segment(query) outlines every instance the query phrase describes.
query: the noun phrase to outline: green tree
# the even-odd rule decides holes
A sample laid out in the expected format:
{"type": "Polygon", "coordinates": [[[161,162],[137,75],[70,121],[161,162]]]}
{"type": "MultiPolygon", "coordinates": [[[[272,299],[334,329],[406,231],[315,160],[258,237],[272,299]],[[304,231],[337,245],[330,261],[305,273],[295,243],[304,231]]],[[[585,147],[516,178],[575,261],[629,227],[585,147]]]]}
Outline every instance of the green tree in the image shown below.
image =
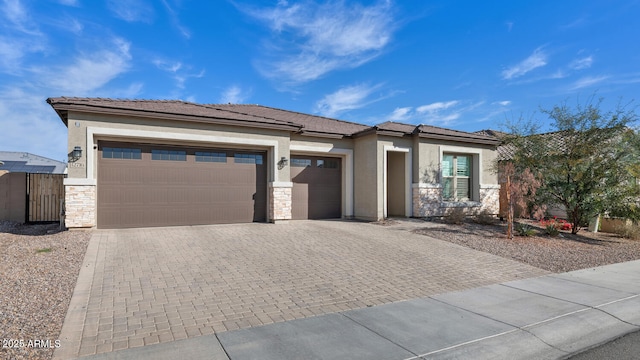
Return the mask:
{"type": "Polygon", "coordinates": [[[638,204],[640,197],[640,188],[637,181],[640,177],[640,143],[638,131],[631,128],[637,121],[637,115],[626,106],[618,106],[614,111],[604,112],[600,109],[602,98],[595,102],[591,98],[586,105],[569,106],[565,103],[541,111],[552,120],[551,125],[556,131],[539,135],[537,126],[532,122],[524,123],[520,121],[510,125],[511,133],[504,138],[505,146],[517,172],[524,172],[527,168],[539,179],[540,185],[530,201],[539,206],[562,204],[567,211],[567,220],[573,224],[572,233],[576,233],[596,215],[606,213],[627,218],[638,219],[640,215],[638,204]]]}

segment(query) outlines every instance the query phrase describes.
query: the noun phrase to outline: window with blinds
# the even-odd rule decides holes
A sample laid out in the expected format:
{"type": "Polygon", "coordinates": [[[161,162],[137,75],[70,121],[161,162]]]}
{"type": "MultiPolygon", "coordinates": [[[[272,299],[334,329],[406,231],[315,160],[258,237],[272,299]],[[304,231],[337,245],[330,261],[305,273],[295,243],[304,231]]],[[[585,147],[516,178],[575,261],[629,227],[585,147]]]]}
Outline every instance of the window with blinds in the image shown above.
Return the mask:
{"type": "Polygon", "coordinates": [[[443,199],[448,200],[466,201],[471,199],[471,168],[472,158],[470,155],[444,154],[443,157],[442,167],[443,191],[443,199]]]}

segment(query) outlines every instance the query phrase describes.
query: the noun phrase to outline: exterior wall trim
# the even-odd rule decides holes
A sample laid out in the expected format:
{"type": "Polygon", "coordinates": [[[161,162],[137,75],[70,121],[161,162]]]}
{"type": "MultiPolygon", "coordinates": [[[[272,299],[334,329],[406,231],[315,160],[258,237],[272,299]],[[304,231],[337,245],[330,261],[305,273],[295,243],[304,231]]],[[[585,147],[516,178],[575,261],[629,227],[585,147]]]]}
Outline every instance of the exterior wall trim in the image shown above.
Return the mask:
{"type": "MultiPolygon", "coordinates": [[[[271,167],[274,167],[279,158],[278,145],[277,140],[261,139],[252,139],[238,136],[238,137],[221,136],[200,134],[189,134],[157,131],[128,129],[109,128],[93,127],[87,127],[86,147],[87,151],[87,179],[94,179],[95,162],[97,161],[92,150],[92,156],[88,155],[89,149],[93,149],[97,144],[96,136],[115,136],[133,138],[143,138],[165,140],[192,141],[197,142],[227,144],[239,145],[260,146],[271,148],[271,167]]],[[[272,171],[274,182],[278,182],[278,171],[272,171]]]]}
{"type": "Polygon", "coordinates": [[[354,175],[353,150],[344,148],[336,148],[329,144],[316,146],[300,145],[290,144],[290,152],[313,154],[333,154],[341,156],[344,160],[342,168],[345,175],[345,184],[343,185],[344,217],[354,217],[354,175]]]}
{"type": "Polygon", "coordinates": [[[92,178],[64,178],[62,183],[66,186],[97,186],[97,180],[92,178]]]}

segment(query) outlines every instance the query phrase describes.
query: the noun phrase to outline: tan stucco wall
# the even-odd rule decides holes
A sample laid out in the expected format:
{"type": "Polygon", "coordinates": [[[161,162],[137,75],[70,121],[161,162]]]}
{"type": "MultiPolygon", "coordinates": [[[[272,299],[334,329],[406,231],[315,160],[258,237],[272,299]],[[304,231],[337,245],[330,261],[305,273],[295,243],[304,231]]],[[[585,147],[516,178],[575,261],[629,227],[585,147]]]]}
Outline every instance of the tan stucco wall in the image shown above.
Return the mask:
{"type": "Polygon", "coordinates": [[[26,222],[26,202],[25,197],[27,192],[26,185],[26,173],[10,173],[1,169],[0,174],[0,220],[12,221],[22,223],[26,222]]]}
{"type": "Polygon", "coordinates": [[[377,179],[380,173],[379,166],[377,146],[377,135],[368,135],[354,139],[354,217],[369,220],[377,220],[381,218],[381,212],[377,206],[378,200],[378,183],[377,179]]]}

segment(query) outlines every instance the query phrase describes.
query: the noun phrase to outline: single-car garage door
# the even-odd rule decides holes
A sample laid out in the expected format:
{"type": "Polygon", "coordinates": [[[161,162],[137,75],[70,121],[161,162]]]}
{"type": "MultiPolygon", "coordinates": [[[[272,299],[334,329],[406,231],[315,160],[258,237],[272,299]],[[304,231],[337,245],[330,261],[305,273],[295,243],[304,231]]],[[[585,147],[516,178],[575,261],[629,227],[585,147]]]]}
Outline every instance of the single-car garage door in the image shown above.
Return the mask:
{"type": "Polygon", "coordinates": [[[264,152],[172,146],[100,141],[98,151],[97,224],[98,228],[117,228],[186,225],[255,222],[266,221],[266,157],[264,152]]]}
{"type": "Polygon", "coordinates": [[[342,214],[342,192],[341,159],[329,157],[297,156],[292,155],[290,162],[291,176],[293,184],[292,199],[292,216],[293,220],[308,219],[321,219],[340,218],[342,214]]]}

